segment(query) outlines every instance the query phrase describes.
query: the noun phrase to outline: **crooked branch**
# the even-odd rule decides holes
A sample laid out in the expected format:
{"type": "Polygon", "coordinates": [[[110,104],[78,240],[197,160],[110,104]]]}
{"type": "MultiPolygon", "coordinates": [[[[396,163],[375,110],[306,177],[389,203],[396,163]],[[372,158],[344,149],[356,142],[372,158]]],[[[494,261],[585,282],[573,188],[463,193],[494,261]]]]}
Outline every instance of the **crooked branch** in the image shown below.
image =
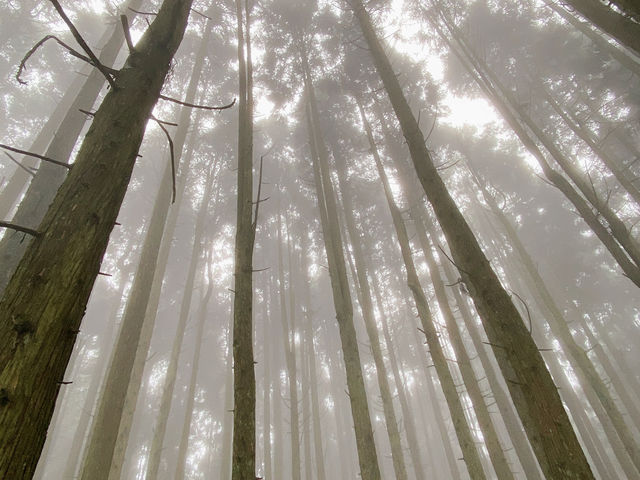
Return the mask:
{"type": "Polygon", "coordinates": [[[11,151],[17,153],[37,158],[41,160],[49,162],[66,168],[70,170],[73,167],[70,164],[63,162],[41,155],[30,152],[12,147],[7,145],[0,144],[0,148],[11,151]]]}
{"type": "Polygon", "coordinates": [[[169,143],[170,151],[171,164],[172,178],[172,204],[175,203],[176,197],[176,174],[175,161],[174,144],[170,134],[164,125],[166,122],[161,121],[153,116],[151,118],[157,123],[160,128],[165,134],[169,143]]]}
{"type": "Polygon", "coordinates": [[[210,106],[194,104],[178,100],[161,94],[159,97],[164,100],[169,101],[174,103],[192,108],[207,110],[223,110],[228,109],[235,105],[237,99],[235,99],[230,103],[226,105],[220,106],[210,106]]]}
{"type": "Polygon", "coordinates": [[[69,18],[60,4],[58,0],[50,0],[56,10],[62,19],[67,25],[75,39],[91,60],[91,63],[103,74],[110,85],[114,89],[116,89],[116,84],[111,74],[104,66],[93,52],[69,18]]]}

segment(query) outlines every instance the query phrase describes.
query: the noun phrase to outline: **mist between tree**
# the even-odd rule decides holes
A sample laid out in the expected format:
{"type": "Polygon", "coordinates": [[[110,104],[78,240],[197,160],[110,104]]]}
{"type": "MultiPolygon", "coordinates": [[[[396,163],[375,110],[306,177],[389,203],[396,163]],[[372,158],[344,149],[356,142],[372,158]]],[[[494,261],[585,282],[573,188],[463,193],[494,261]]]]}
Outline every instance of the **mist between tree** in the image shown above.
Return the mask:
{"type": "Polygon", "coordinates": [[[0,4],[0,479],[87,480],[229,479],[233,480],[640,479],[640,295],[640,123],[640,8],[633,0],[544,2],[540,0],[223,0],[23,1],[0,4]]]}

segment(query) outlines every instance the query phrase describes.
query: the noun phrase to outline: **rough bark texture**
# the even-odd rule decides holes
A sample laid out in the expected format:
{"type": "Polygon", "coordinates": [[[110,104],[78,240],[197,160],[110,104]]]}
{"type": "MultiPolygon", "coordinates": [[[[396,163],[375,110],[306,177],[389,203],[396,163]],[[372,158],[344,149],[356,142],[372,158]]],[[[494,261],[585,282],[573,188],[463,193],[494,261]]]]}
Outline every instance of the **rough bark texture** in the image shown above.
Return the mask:
{"type": "Polygon", "coordinates": [[[418,176],[448,241],[454,260],[478,310],[519,414],[544,473],[550,478],[581,479],[594,478],[589,465],[578,441],[549,372],[519,313],[491,267],[467,223],[447,190],[434,165],[426,145],[424,136],[405,98],[398,80],[372,25],[371,20],[361,1],[353,1],[352,6],[370,50],[376,67],[388,94],[403,131],[418,176]]]}
{"type": "Polygon", "coordinates": [[[303,56],[304,83],[308,102],[307,116],[315,183],[321,220],[323,237],[328,261],[333,297],[343,352],[352,415],[354,423],[361,477],[365,480],[380,480],[380,473],[360,359],[359,350],[353,318],[353,310],[350,289],[348,282],[342,242],[337,215],[337,208],[335,196],[329,173],[328,153],[318,125],[319,115],[307,59],[303,56]]]}
{"type": "Polygon", "coordinates": [[[16,479],[30,478],[35,468],[55,401],[85,308],[130,178],[149,115],[158,98],[172,58],[183,37],[191,4],[190,0],[165,0],[156,17],[119,73],[116,81],[117,87],[109,92],[96,114],[79,152],[73,168],[63,184],[39,227],[40,235],[31,243],[4,293],[0,306],[0,390],[2,399],[0,409],[0,477],[16,479]]]}
{"type": "MultiPolygon", "coordinates": [[[[88,117],[79,109],[91,110],[101,89],[105,83],[105,77],[95,68],[89,72],[88,77],[79,90],[75,98],[57,127],[52,140],[43,156],[67,163],[88,117]]],[[[31,182],[13,218],[14,223],[36,229],[40,223],[67,174],[67,169],[48,162],[40,162],[38,170],[31,182]]],[[[24,241],[24,235],[19,232],[8,232],[0,242],[0,292],[3,291],[31,240],[24,241]]],[[[100,61],[106,65],[112,65],[121,49],[124,39],[121,26],[117,25],[113,30],[104,35],[107,39],[101,52],[100,61]]],[[[142,0],[130,0],[129,7],[136,9],[141,4],[142,0]]],[[[126,12],[131,19],[135,14],[125,8],[126,12]]],[[[41,153],[38,149],[34,153],[41,153]]]]}
{"type": "MultiPolygon", "coordinates": [[[[252,260],[255,236],[252,211],[253,193],[252,163],[253,155],[252,83],[250,66],[249,31],[247,31],[246,50],[243,29],[242,0],[236,0],[237,14],[239,72],[239,116],[238,161],[237,225],[235,241],[234,325],[233,330],[234,413],[232,476],[232,480],[255,480],[255,379],[253,345],[252,280],[252,260]]],[[[248,25],[249,11],[245,10],[248,25]]]]}

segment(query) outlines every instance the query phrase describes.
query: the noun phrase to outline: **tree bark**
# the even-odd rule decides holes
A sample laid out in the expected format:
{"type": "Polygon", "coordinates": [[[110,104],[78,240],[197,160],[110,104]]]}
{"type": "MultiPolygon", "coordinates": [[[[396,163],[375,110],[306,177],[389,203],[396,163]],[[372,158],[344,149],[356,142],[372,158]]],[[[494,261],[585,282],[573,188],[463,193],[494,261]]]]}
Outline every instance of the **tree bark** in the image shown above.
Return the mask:
{"type": "Polygon", "coordinates": [[[376,66],[400,123],[418,176],[448,241],[455,262],[480,314],[520,416],[545,475],[552,478],[594,478],[589,465],[577,439],[552,379],[536,346],[529,334],[519,313],[491,267],[467,223],[447,190],[434,165],[419,126],[405,98],[398,80],[375,32],[369,16],[360,0],[354,0],[352,6],[376,66]]]}
{"type": "Polygon", "coordinates": [[[0,477],[16,479],[30,478],[35,468],[55,401],[85,308],[130,178],[148,118],[158,98],[173,56],[183,37],[191,4],[191,0],[165,0],[156,17],[119,73],[115,88],[108,93],[97,112],[70,173],[61,187],[38,229],[40,234],[28,247],[0,302],[0,388],[2,400],[0,410],[0,477]]]}

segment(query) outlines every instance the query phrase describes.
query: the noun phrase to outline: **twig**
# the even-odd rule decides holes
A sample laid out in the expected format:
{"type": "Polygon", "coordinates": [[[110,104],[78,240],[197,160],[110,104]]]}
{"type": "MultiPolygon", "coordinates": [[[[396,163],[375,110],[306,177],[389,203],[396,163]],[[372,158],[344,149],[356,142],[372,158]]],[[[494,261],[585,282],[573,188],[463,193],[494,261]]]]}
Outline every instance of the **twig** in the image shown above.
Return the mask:
{"type": "Polygon", "coordinates": [[[260,163],[259,174],[258,185],[257,198],[254,216],[254,219],[252,225],[252,230],[255,239],[255,235],[257,227],[259,208],[261,201],[261,192],[263,172],[263,165],[264,155],[260,157],[260,163]]]}
{"type": "Polygon", "coordinates": [[[8,157],[22,169],[28,173],[29,175],[34,176],[35,174],[35,169],[32,169],[27,167],[23,165],[16,159],[13,156],[6,152],[4,152],[8,157]]]}
{"type": "Polygon", "coordinates": [[[130,53],[134,53],[135,49],[132,41],[128,19],[126,15],[121,15],[120,18],[123,29],[125,40],[128,47],[130,53]]]}
{"type": "Polygon", "coordinates": [[[530,311],[527,304],[522,298],[519,294],[512,290],[509,291],[512,293],[521,301],[525,308],[527,313],[529,326],[529,333],[532,334],[532,321],[530,311]]]}
{"type": "Polygon", "coordinates": [[[209,20],[212,20],[212,18],[204,14],[193,8],[189,9],[194,13],[205,18],[209,20]]]}
{"type": "Polygon", "coordinates": [[[52,159],[48,157],[37,154],[9,146],[8,145],[0,144],[0,148],[1,148],[21,154],[34,157],[39,159],[45,161],[64,167],[70,170],[73,167],[70,164],[52,159]]]}
{"type": "Polygon", "coordinates": [[[117,88],[114,80],[110,73],[105,68],[90,48],[64,11],[58,0],[50,0],[54,7],[68,27],[78,43],[87,54],[97,69],[103,74],[110,85],[113,89],[117,88]]]}
{"type": "Polygon", "coordinates": [[[30,228],[3,221],[0,221],[0,228],[6,228],[11,229],[28,234],[32,236],[36,237],[40,235],[40,232],[30,228]]]}
{"type": "Polygon", "coordinates": [[[172,204],[175,203],[176,197],[176,172],[175,163],[174,144],[172,139],[168,131],[161,121],[153,116],[150,117],[157,123],[160,128],[165,134],[169,143],[170,151],[171,164],[172,178],[172,204]]]}
{"type": "Polygon", "coordinates": [[[470,275],[469,272],[467,272],[456,264],[447,254],[442,247],[438,244],[438,247],[439,249],[444,255],[458,270],[467,274],[470,275]]]}
{"type": "Polygon", "coordinates": [[[220,106],[210,106],[193,104],[175,99],[161,94],[158,98],[175,103],[185,106],[193,108],[208,110],[221,110],[228,109],[235,105],[237,99],[235,99],[230,103],[226,105],[220,106]]]}

